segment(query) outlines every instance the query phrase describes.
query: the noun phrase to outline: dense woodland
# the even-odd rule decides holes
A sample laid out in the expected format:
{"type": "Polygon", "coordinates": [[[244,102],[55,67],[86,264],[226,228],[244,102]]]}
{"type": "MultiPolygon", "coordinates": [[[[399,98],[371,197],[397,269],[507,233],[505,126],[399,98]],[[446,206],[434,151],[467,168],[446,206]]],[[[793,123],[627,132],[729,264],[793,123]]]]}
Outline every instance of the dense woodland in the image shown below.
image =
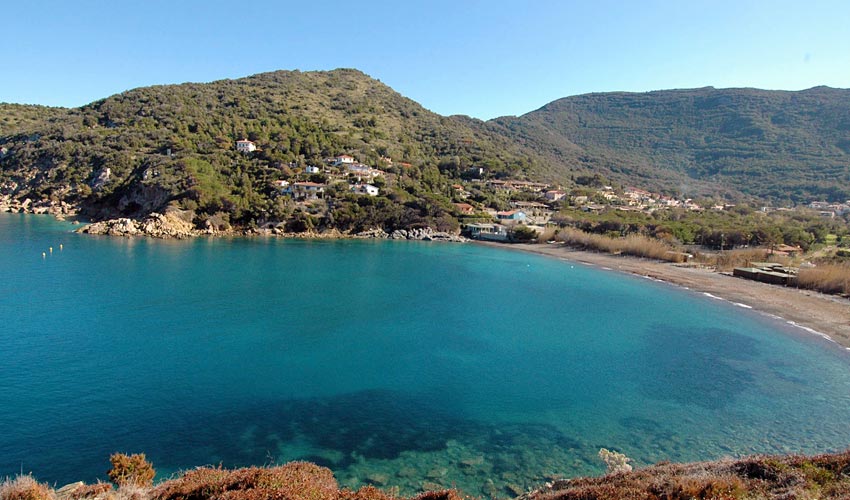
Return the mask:
{"type": "MultiPolygon", "coordinates": [[[[593,94],[562,99],[526,115],[485,122],[461,116],[444,117],[431,112],[357,70],[337,70],[326,72],[273,72],[235,80],[138,88],[74,109],[0,104],[0,194],[16,199],[65,201],[81,207],[85,214],[97,219],[121,216],[138,217],[173,207],[191,213],[197,226],[250,228],[277,221],[293,231],[336,229],[347,231],[425,227],[455,231],[459,215],[452,203],[465,201],[452,186],[461,183],[478,208],[507,209],[508,198],[471,181],[474,177],[544,181],[567,188],[592,175],[669,194],[787,205],[815,200],[845,201],[850,197],[850,91],[822,88],[799,92],[703,89],[632,94],[593,94]],[[327,176],[303,174],[307,165],[326,166],[325,159],[345,153],[386,173],[374,181],[381,193],[375,197],[352,194],[345,183],[329,183],[323,200],[309,204],[295,203],[274,187],[277,180],[328,182],[327,176]],[[259,150],[244,155],[235,150],[235,141],[243,137],[255,142],[259,150]]],[[[732,234],[724,227],[704,228],[673,213],[665,221],[628,221],[645,232],[665,231],[683,242],[711,242],[713,233],[732,234]]],[[[759,235],[759,219],[740,219],[743,241],[772,241],[776,235],[759,235]]],[[[576,216],[567,210],[561,220],[576,216]]],[[[602,224],[588,218],[584,224],[602,224]]]]}
{"type": "Polygon", "coordinates": [[[822,87],[796,92],[749,89],[708,89],[672,90],[643,93],[597,93],[559,99],[523,116],[496,119],[495,123],[530,146],[553,157],[580,157],[600,173],[620,182],[633,183],[657,192],[695,197],[712,192],[736,200],[754,197],[782,206],[814,200],[841,201],[850,199],[850,90],[822,87]]]}

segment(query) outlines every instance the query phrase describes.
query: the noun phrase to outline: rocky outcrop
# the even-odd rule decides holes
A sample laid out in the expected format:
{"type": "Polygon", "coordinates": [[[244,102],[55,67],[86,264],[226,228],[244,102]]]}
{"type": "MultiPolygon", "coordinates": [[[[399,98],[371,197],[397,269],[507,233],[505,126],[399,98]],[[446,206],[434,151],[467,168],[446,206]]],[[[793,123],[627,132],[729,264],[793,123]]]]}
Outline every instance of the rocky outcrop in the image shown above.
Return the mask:
{"type": "Polygon", "coordinates": [[[166,239],[174,238],[179,239],[192,237],[201,235],[205,233],[194,228],[193,224],[184,220],[176,213],[161,214],[153,213],[142,221],[126,218],[122,218],[93,223],[82,227],[76,231],[80,233],[119,236],[145,236],[166,239]]]}
{"type": "Polygon", "coordinates": [[[47,214],[59,217],[74,216],[78,214],[78,208],[64,201],[45,200],[35,201],[28,198],[21,200],[14,199],[9,195],[0,195],[0,212],[39,214],[47,214]]]}
{"type": "Polygon", "coordinates": [[[381,229],[374,229],[359,233],[355,236],[356,238],[375,239],[411,240],[428,241],[467,242],[467,239],[458,235],[446,232],[436,231],[431,228],[408,229],[401,229],[395,230],[390,234],[381,229]]]}

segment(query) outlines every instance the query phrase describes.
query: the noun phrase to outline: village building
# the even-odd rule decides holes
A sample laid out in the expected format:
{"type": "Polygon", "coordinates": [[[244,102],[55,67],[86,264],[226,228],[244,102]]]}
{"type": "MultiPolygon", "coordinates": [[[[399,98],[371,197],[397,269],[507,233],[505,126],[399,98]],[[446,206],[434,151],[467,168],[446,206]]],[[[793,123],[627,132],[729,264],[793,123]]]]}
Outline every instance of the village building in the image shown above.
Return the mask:
{"type": "Polygon", "coordinates": [[[308,174],[315,174],[320,173],[321,169],[320,171],[319,167],[308,165],[305,168],[305,172],[308,174]]]}
{"type": "Polygon", "coordinates": [[[525,220],[527,216],[525,212],[521,210],[512,210],[508,211],[503,211],[497,212],[497,217],[499,220],[520,222],[525,220]]]}
{"type": "Polygon", "coordinates": [[[255,151],[257,148],[255,143],[247,139],[243,139],[236,141],[236,148],[238,152],[245,153],[249,153],[255,151]]]}
{"type": "Polygon", "coordinates": [[[567,193],[561,190],[549,190],[544,193],[544,197],[549,201],[554,202],[559,201],[565,198],[567,193]]]}
{"type": "Polygon", "coordinates": [[[475,208],[471,205],[467,203],[454,203],[455,207],[460,214],[466,215],[470,215],[475,212],[475,208]]]}
{"type": "Polygon", "coordinates": [[[297,182],[292,184],[290,192],[293,198],[311,200],[322,198],[324,194],[325,184],[310,182],[297,182]]]}
{"type": "Polygon", "coordinates": [[[355,163],[355,157],[348,155],[340,155],[332,159],[332,166],[350,165],[355,163]]]}
{"type": "Polygon", "coordinates": [[[369,184],[355,184],[350,187],[350,191],[356,194],[372,196],[377,196],[379,193],[379,188],[373,185],[369,184]]]}
{"type": "Polygon", "coordinates": [[[465,226],[465,230],[470,238],[474,239],[496,241],[504,241],[508,240],[508,233],[506,227],[498,224],[470,224],[465,226]]]}

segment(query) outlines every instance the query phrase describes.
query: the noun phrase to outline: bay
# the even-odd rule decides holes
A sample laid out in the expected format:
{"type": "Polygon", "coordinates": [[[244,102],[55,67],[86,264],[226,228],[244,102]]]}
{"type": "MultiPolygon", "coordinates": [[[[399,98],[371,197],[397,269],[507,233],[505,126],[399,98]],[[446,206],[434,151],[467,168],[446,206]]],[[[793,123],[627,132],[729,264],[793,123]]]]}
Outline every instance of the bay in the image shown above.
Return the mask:
{"type": "Polygon", "coordinates": [[[370,482],[411,495],[427,481],[485,496],[505,496],[553,477],[603,472],[597,453],[601,447],[619,450],[641,463],[711,459],[750,453],[823,452],[850,447],[850,356],[834,345],[775,320],[674,287],[539,256],[463,244],[380,241],[298,241],[258,238],[164,241],[75,235],[71,224],[37,216],[0,213],[0,476],[29,472],[48,482],[104,479],[111,452],[145,452],[162,477],[199,465],[259,465],[303,459],[331,467],[342,485],[356,487],[370,482]]]}

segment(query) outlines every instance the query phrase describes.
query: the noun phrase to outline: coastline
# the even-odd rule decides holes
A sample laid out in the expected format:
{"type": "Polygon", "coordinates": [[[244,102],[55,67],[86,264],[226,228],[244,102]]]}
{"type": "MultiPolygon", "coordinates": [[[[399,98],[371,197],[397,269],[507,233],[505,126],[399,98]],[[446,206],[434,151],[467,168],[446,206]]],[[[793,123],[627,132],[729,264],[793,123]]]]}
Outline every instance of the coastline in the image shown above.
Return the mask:
{"type": "Polygon", "coordinates": [[[789,325],[826,338],[850,351],[850,300],[813,291],[772,285],[743,279],[701,268],[683,266],[665,262],[635,257],[605,254],[573,249],[560,244],[535,244],[521,243],[509,244],[475,241],[476,244],[497,248],[527,252],[661,281],[702,293],[711,298],[721,299],[742,307],[783,320],[789,325]]]}

